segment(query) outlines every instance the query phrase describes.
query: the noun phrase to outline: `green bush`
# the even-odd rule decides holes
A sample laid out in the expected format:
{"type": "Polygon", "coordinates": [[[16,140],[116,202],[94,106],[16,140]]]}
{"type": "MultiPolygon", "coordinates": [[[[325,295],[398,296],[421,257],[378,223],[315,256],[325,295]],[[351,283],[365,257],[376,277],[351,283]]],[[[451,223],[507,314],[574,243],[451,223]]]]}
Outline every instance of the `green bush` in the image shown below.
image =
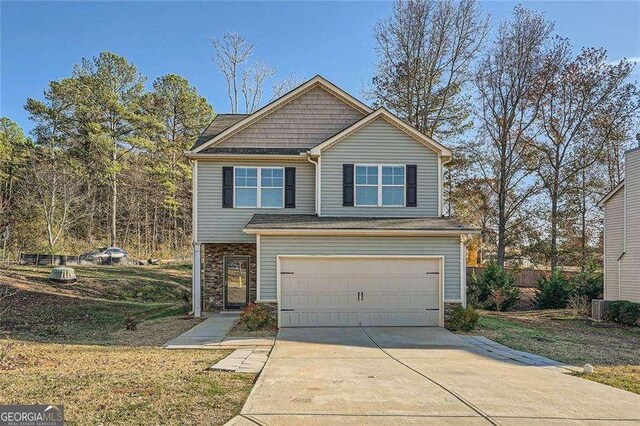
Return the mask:
{"type": "Polygon", "coordinates": [[[593,265],[576,275],[571,280],[571,284],[574,289],[576,295],[581,296],[586,296],[589,301],[596,299],[602,298],[603,292],[603,275],[602,271],[596,270],[597,266],[593,265]]]}
{"type": "Polygon", "coordinates": [[[458,330],[463,331],[469,331],[474,330],[479,320],[479,315],[471,305],[467,305],[466,307],[462,307],[462,305],[457,305],[453,310],[449,323],[449,329],[454,331],[458,330]]]}
{"type": "Polygon", "coordinates": [[[640,304],[627,301],[614,301],[609,304],[606,315],[606,319],[626,325],[635,325],[640,317],[640,304]]]}
{"type": "Polygon", "coordinates": [[[615,322],[619,322],[620,310],[622,306],[622,304],[627,303],[624,301],[614,301],[610,303],[609,303],[607,307],[605,315],[605,319],[615,322]]]}
{"type": "Polygon", "coordinates": [[[558,270],[552,272],[550,277],[543,277],[538,280],[536,286],[535,303],[539,309],[562,309],[566,308],[569,297],[575,294],[574,289],[571,284],[558,270]]]}
{"type": "Polygon", "coordinates": [[[469,301],[478,307],[491,310],[504,311],[511,309],[520,298],[520,292],[515,283],[515,278],[495,263],[490,263],[480,277],[477,277],[473,274],[467,288],[467,296],[469,301]]]}
{"type": "Polygon", "coordinates": [[[239,324],[250,331],[256,331],[268,328],[276,327],[276,320],[273,314],[265,305],[259,304],[250,304],[244,310],[239,319],[239,324]]]}

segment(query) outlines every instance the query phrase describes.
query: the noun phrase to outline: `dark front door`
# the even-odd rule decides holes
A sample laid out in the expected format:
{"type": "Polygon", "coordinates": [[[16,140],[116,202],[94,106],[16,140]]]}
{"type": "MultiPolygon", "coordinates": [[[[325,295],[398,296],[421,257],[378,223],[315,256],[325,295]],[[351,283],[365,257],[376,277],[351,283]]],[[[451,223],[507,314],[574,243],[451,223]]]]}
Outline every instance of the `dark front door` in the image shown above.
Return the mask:
{"type": "Polygon", "coordinates": [[[249,256],[224,256],[224,278],[225,308],[241,308],[246,307],[248,300],[249,261],[249,256]]]}

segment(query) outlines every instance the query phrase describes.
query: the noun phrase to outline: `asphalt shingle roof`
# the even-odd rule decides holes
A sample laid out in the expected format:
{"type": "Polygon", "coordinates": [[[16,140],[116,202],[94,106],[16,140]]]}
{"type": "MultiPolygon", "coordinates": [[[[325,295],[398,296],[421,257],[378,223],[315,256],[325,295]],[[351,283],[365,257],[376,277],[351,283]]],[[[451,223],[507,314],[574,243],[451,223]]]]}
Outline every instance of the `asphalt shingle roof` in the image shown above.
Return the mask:
{"type": "Polygon", "coordinates": [[[476,228],[469,227],[450,217],[347,217],[319,217],[315,215],[281,214],[255,214],[245,227],[245,229],[261,230],[272,229],[332,229],[355,230],[418,230],[431,231],[476,231],[476,228]]]}
{"type": "Polygon", "coordinates": [[[195,149],[243,119],[249,115],[245,114],[217,114],[216,116],[209,125],[198,138],[192,147],[191,150],[195,149]]]}

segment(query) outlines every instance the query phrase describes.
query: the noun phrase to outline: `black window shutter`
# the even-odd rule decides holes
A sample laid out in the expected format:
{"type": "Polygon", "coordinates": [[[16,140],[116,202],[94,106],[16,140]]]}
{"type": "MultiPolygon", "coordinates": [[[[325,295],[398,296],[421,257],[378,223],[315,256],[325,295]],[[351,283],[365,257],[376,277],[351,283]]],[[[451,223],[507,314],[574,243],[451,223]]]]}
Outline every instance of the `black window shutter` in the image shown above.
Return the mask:
{"type": "Polygon", "coordinates": [[[222,170],[223,177],[222,200],[222,208],[233,208],[233,188],[234,174],[233,167],[223,167],[222,170]]]}
{"type": "Polygon", "coordinates": [[[354,206],[354,164],[343,164],[343,206],[354,206]]]}
{"type": "Polygon", "coordinates": [[[417,207],[417,165],[406,165],[406,207],[417,207]]]}
{"type": "Polygon", "coordinates": [[[285,167],[285,208],[295,208],[295,167],[285,167]]]}

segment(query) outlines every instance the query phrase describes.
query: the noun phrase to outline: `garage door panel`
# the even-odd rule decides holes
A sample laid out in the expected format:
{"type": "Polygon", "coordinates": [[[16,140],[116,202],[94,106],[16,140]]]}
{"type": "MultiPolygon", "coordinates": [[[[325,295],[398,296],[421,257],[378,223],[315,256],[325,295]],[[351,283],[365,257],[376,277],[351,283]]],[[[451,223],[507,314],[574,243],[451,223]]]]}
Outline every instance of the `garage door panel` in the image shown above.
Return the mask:
{"type": "Polygon", "coordinates": [[[356,326],[360,325],[383,326],[439,325],[440,313],[439,260],[408,258],[328,258],[282,257],[281,262],[281,292],[280,301],[282,326],[356,326]]]}

